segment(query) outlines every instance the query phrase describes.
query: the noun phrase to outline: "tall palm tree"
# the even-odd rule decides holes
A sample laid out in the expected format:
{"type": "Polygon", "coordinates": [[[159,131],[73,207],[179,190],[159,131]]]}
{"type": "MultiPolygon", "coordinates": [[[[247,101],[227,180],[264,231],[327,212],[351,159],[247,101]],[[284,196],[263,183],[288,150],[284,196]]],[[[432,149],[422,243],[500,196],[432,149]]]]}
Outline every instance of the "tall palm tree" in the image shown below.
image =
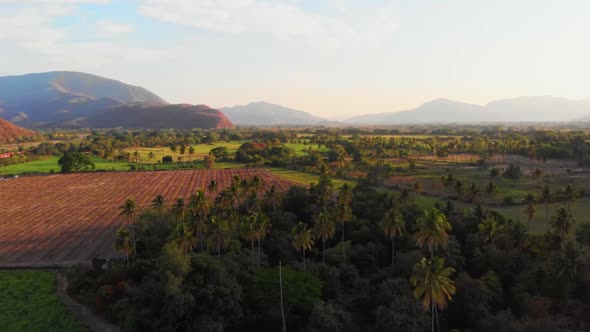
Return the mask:
{"type": "Polygon", "coordinates": [[[264,199],[266,204],[272,207],[274,213],[275,212],[276,212],[281,200],[281,196],[277,190],[276,186],[273,184],[270,188],[270,189],[266,191],[264,195],[264,199]]]}
{"type": "Polygon", "coordinates": [[[470,197],[470,202],[479,202],[479,199],[480,193],[479,189],[475,183],[473,183],[468,189],[469,199],[470,197]]]}
{"type": "Polygon", "coordinates": [[[220,257],[221,251],[226,244],[229,238],[231,232],[231,228],[228,221],[224,219],[217,219],[212,217],[210,220],[210,229],[208,241],[208,248],[215,249],[218,257],[219,255],[220,257]]]}
{"type": "Polygon", "coordinates": [[[396,208],[392,208],[385,214],[381,222],[381,227],[386,236],[391,240],[391,245],[392,249],[391,254],[391,265],[393,268],[395,261],[395,238],[404,234],[405,232],[405,221],[400,211],[396,208]]]}
{"type": "Polygon", "coordinates": [[[160,194],[156,196],[156,197],[151,203],[152,208],[156,210],[161,210],[165,205],[165,198],[160,194]]]}
{"type": "Polygon", "coordinates": [[[322,242],[322,263],[326,264],[325,263],[325,245],[326,241],[333,237],[335,232],[335,225],[333,221],[327,214],[328,213],[321,212],[315,219],[314,234],[315,232],[316,237],[321,238],[322,242]]]}
{"type": "Polygon", "coordinates": [[[254,175],[251,180],[250,184],[252,188],[253,189],[257,192],[261,192],[264,187],[264,180],[260,177],[258,175],[254,175]]]}
{"type": "Polygon", "coordinates": [[[173,208],[179,218],[180,222],[184,222],[186,211],[186,206],[185,202],[183,198],[178,198],[175,202],[173,208]]]}
{"type": "Polygon", "coordinates": [[[525,206],[524,212],[526,213],[527,217],[527,228],[530,232],[530,225],[531,221],[534,217],[536,214],[536,204],[535,197],[533,194],[529,193],[530,194],[527,194],[524,200],[525,206]]]}
{"type": "Polygon", "coordinates": [[[210,212],[211,206],[211,202],[206,196],[204,190],[198,190],[190,197],[189,204],[189,208],[191,212],[193,224],[193,231],[199,235],[199,250],[202,251],[203,249],[203,234],[205,230],[206,226],[206,219],[210,212]]]}
{"type": "Polygon", "coordinates": [[[137,252],[136,251],[136,247],[135,224],[135,217],[137,210],[137,208],[134,200],[130,198],[127,198],[124,203],[120,207],[121,212],[120,215],[124,216],[126,223],[131,222],[132,229],[131,238],[133,246],[133,253],[137,252]]]}
{"type": "Polygon", "coordinates": [[[347,263],[346,262],[345,243],[345,223],[351,219],[352,215],[352,210],[350,204],[339,198],[339,200],[336,205],[334,212],[334,216],[337,222],[341,225],[342,235],[342,254],[343,264],[347,263]]]}
{"type": "Polygon", "coordinates": [[[497,217],[493,214],[489,214],[478,226],[479,230],[483,235],[486,242],[491,243],[499,232],[505,229],[505,226],[499,222],[497,217]]]}
{"type": "Polygon", "coordinates": [[[188,224],[182,222],[177,226],[176,233],[176,238],[175,240],[180,250],[184,253],[188,253],[193,251],[194,245],[196,241],[195,236],[188,224]]]}
{"type": "Polygon", "coordinates": [[[448,236],[447,232],[452,228],[445,215],[439,210],[435,208],[432,208],[424,212],[424,217],[417,219],[418,229],[416,234],[417,244],[420,247],[427,246],[430,252],[432,258],[433,256],[434,250],[439,247],[447,244],[448,240],[448,236]]]}
{"type": "Polygon", "coordinates": [[[305,254],[306,250],[310,250],[313,247],[315,240],[314,234],[311,228],[310,230],[305,223],[299,222],[292,230],[293,241],[292,243],[295,249],[302,251],[303,263],[303,270],[305,271],[306,262],[306,258],[305,254]]]}
{"type": "Polygon", "coordinates": [[[548,215],[549,213],[549,203],[551,203],[552,199],[552,193],[548,185],[545,185],[545,186],[541,195],[541,198],[543,202],[545,205],[546,219],[549,219],[548,215]]]}
{"type": "Polygon", "coordinates": [[[565,238],[570,234],[572,229],[575,222],[571,210],[566,208],[561,207],[557,210],[557,214],[551,218],[549,222],[555,233],[557,235],[563,240],[565,238]]]}
{"type": "Polygon", "coordinates": [[[117,250],[125,254],[127,268],[129,268],[129,256],[133,251],[133,244],[129,233],[126,227],[123,225],[119,227],[116,233],[116,237],[115,246],[117,250]]]}
{"type": "Polygon", "coordinates": [[[254,238],[258,244],[258,251],[257,266],[261,265],[260,264],[261,250],[261,241],[267,236],[270,231],[271,227],[270,219],[264,214],[260,213],[256,213],[254,216],[254,226],[253,224],[254,238]]]}
{"type": "Polygon", "coordinates": [[[562,194],[568,208],[569,209],[571,209],[575,204],[577,195],[573,187],[569,184],[564,188],[562,188],[562,194]]]}
{"type": "Polygon", "coordinates": [[[255,230],[255,224],[256,220],[254,215],[249,215],[241,222],[240,227],[240,234],[244,240],[246,240],[250,242],[251,250],[251,255],[254,256],[254,242],[256,237],[255,230]]]}
{"type": "Polygon", "coordinates": [[[445,262],[443,258],[435,257],[428,259],[424,258],[413,267],[413,274],[410,280],[411,284],[415,287],[414,291],[414,295],[416,299],[420,300],[423,308],[431,311],[431,330],[435,332],[435,319],[436,319],[438,331],[440,328],[438,321],[438,311],[444,309],[454,294],[456,290],[454,283],[450,276],[456,271],[450,267],[445,267],[445,262]]]}

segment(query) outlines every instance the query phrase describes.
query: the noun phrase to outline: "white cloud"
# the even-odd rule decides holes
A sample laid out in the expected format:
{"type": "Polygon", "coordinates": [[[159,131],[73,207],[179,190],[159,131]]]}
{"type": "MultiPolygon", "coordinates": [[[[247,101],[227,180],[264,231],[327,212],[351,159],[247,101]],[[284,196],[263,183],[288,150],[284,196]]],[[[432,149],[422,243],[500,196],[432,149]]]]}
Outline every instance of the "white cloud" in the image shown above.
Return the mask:
{"type": "Polygon", "coordinates": [[[111,0],[0,0],[0,4],[4,3],[19,4],[37,4],[41,5],[54,4],[71,4],[69,5],[78,4],[109,4],[111,0]]]}
{"type": "Polygon", "coordinates": [[[96,23],[97,36],[103,36],[105,37],[130,33],[135,31],[135,28],[133,24],[115,22],[103,20],[96,23]]]}
{"type": "Polygon", "coordinates": [[[388,38],[397,28],[398,23],[392,9],[388,6],[359,10],[348,10],[342,7],[334,8],[334,15],[322,15],[306,11],[289,2],[283,1],[249,0],[218,1],[213,0],[145,0],[140,7],[140,12],[144,15],[166,22],[186,25],[209,31],[234,35],[264,35],[291,42],[299,41],[312,46],[343,47],[369,43],[375,45],[386,43],[388,38]]]}

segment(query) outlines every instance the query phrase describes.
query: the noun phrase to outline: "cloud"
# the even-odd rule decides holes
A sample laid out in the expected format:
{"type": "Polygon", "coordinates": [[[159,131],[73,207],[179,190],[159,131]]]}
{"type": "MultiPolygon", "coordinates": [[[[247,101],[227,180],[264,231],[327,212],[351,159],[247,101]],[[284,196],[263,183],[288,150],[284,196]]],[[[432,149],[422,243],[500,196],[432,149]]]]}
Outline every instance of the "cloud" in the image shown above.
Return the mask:
{"type": "Polygon", "coordinates": [[[102,21],[98,21],[96,25],[97,35],[103,37],[125,34],[130,33],[135,31],[135,28],[133,24],[115,22],[104,20],[102,21]]]}
{"type": "Polygon", "coordinates": [[[210,0],[145,0],[140,7],[141,14],[166,22],[185,25],[208,31],[232,35],[263,35],[290,42],[301,42],[313,46],[327,46],[338,47],[362,44],[378,44],[387,42],[388,37],[397,29],[398,23],[391,7],[387,6],[359,9],[348,9],[341,6],[335,7],[331,15],[323,15],[307,11],[290,2],[282,1],[248,0],[220,1],[210,0]]]}
{"type": "Polygon", "coordinates": [[[0,4],[4,3],[15,4],[36,4],[40,5],[55,4],[67,5],[84,4],[109,4],[111,0],[0,0],[0,4]]]}

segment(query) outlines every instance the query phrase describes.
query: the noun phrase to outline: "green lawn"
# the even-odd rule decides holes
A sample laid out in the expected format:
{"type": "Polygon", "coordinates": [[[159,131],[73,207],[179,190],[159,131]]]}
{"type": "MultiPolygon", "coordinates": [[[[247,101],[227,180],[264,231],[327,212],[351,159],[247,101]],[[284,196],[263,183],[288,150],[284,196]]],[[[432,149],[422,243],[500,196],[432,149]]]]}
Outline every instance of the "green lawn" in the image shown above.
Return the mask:
{"type": "MultiPolygon", "coordinates": [[[[51,171],[58,172],[60,169],[57,162],[60,157],[48,157],[50,158],[35,161],[1,167],[0,168],[0,175],[15,175],[29,173],[50,173],[51,171]]],[[[96,166],[96,170],[130,170],[130,163],[117,161],[112,162],[95,156],[90,157],[96,166]]]]}
{"type": "Polygon", "coordinates": [[[87,331],[84,327],[77,321],[60,301],[55,293],[55,277],[53,273],[40,271],[0,271],[0,331],[87,331]]]}

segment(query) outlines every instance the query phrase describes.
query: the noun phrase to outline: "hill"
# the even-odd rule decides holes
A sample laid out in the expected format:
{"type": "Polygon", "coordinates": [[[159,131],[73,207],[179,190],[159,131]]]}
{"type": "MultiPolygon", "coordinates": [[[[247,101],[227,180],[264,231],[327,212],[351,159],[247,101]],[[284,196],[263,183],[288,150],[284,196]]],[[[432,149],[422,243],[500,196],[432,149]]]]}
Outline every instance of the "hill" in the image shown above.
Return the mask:
{"type": "Polygon", "coordinates": [[[31,137],[35,135],[35,132],[26,129],[15,125],[5,120],[0,118],[0,144],[5,144],[12,143],[16,142],[19,138],[26,137],[31,137]]]}
{"type": "Polygon", "coordinates": [[[221,111],[228,117],[230,121],[236,125],[252,125],[256,126],[275,125],[320,125],[328,122],[327,120],[313,115],[309,113],[279,105],[263,102],[256,102],[245,105],[241,105],[230,107],[220,108],[221,111]]]}
{"type": "Polygon", "coordinates": [[[14,123],[25,126],[34,127],[42,124],[63,122],[86,116],[100,110],[126,103],[143,102],[166,104],[163,99],[151,92],[141,87],[130,85],[115,80],[79,72],[57,71],[52,72],[0,77],[0,115],[14,123]]]}
{"type": "Polygon", "coordinates": [[[493,101],[485,105],[468,104],[446,99],[439,99],[425,103],[414,109],[403,111],[382,113],[358,116],[346,120],[347,123],[356,124],[398,124],[421,123],[468,123],[491,122],[561,122],[574,121],[583,116],[590,114],[590,99],[578,100],[545,96],[523,97],[493,101]]]}
{"type": "Polygon", "coordinates": [[[114,128],[118,127],[129,128],[140,128],[151,129],[174,128],[184,129],[197,128],[211,129],[228,128],[232,128],[233,125],[222,112],[204,105],[198,105],[178,104],[174,105],[168,104],[142,103],[129,103],[99,111],[83,118],[64,123],[63,126],[95,128],[114,128]]]}

